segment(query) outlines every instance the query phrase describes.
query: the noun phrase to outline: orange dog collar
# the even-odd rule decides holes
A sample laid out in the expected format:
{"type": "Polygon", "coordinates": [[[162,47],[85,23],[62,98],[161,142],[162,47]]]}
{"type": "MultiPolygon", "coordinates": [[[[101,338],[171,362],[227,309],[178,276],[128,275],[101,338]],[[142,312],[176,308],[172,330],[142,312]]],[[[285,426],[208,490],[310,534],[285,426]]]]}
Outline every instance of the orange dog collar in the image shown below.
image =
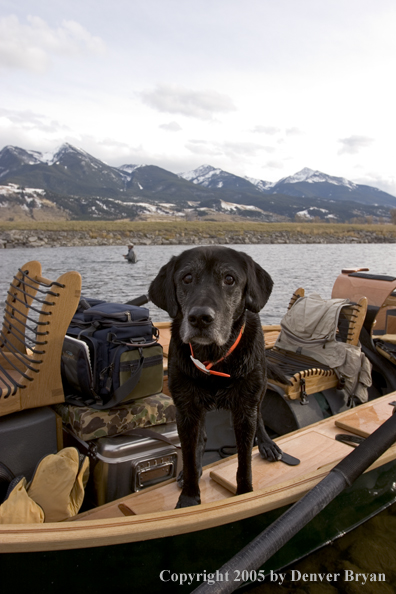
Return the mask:
{"type": "Polygon", "coordinates": [[[216,362],[205,362],[203,363],[194,357],[193,348],[191,343],[189,343],[191,352],[191,359],[194,364],[199,370],[208,375],[215,375],[223,377],[232,377],[228,374],[224,373],[215,371],[210,369],[228,357],[235,349],[239,343],[242,337],[245,327],[245,323],[241,328],[240,332],[236,340],[225,355],[216,362]]]}

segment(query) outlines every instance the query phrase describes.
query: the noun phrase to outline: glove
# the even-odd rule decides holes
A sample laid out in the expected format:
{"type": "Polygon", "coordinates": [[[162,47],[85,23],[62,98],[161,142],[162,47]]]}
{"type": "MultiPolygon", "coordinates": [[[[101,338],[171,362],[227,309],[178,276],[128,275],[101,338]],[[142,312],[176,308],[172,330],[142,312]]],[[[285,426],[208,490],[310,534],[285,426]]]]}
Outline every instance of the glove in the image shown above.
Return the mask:
{"type": "Polygon", "coordinates": [[[44,514],[43,510],[28,494],[26,489],[27,479],[21,476],[12,480],[9,486],[6,497],[0,508],[0,524],[44,523],[44,514]]]}
{"type": "Polygon", "coordinates": [[[73,447],[68,447],[55,454],[48,455],[41,460],[27,489],[28,496],[44,510],[45,522],[56,522],[64,520],[77,514],[83,502],[85,489],[89,474],[89,459],[85,455],[80,461],[80,455],[77,449],[73,447]]]}

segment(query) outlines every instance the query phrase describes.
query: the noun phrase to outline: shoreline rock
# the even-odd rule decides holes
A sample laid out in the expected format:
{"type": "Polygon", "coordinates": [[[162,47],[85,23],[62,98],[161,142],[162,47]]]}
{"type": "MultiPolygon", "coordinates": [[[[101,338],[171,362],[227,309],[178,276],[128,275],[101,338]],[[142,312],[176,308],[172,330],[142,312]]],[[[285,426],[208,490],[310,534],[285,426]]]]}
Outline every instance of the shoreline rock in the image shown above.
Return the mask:
{"type": "Polygon", "coordinates": [[[240,233],[222,232],[217,235],[210,233],[204,233],[198,236],[190,232],[170,234],[165,231],[149,232],[141,232],[111,231],[107,232],[79,231],[12,230],[0,232],[0,249],[48,247],[71,247],[116,245],[125,246],[131,243],[137,245],[177,245],[228,244],[308,244],[363,243],[396,243],[396,237],[367,230],[355,230],[348,235],[333,235],[329,233],[317,234],[295,233],[283,231],[263,232],[247,231],[240,233]]]}

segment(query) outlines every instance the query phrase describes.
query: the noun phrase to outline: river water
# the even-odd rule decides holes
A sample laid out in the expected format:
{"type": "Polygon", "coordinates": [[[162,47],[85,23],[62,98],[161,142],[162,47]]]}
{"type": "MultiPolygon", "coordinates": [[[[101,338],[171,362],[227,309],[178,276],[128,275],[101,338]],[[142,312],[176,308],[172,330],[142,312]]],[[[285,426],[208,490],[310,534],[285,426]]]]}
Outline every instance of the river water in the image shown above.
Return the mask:
{"type": "MultiPolygon", "coordinates": [[[[123,303],[133,298],[147,293],[149,285],[159,270],[173,256],[189,248],[185,246],[137,246],[135,250],[138,258],[137,264],[130,264],[122,257],[127,249],[119,246],[90,247],[28,248],[19,248],[0,251],[0,302],[3,306],[10,280],[18,267],[32,260],[38,260],[42,263],[43,276],[54,280],[68,270],[77,270],[82,276],[82,292],[84,296],[100,298],[104,300],[123,303]]],[[[330,298],[333,284],[342,268],[355,267],[368,267],[372,273],[396,274],[396,244],[272,244],[258,245],[229,246],[248,254],[260,264],[271,276],[274,282],[274,289],[266,306],[260,315],[263,324],[279,323],[286,310],[292,293],[299,287],[305,287],[306,293],[317,292],[324,298],[330,298]]],[[[167,314],[149,303],[150,315],[154,321],[168,320],[167,314]]]]}
{"type": "MultiPolygon", "coordinates": [[[[0,306],[2,310],[9,283],[18,267],[32,260],[40,260],[43,268],[43,276],[54,279],[68,270],[76,270],[81,272],[83,295],[121,303],[146,293],[150,283],[161,267],[173,256],[182,252],[187,246],[136,246],[138,260],[136,264],[130,264],[123,259],[126,249],[121,247],[102,247],[13,249],[0,251],[0,306]]],[[[260,315],[263,324],[278,323],[285,312],[292,293],[300,286],[305,288],[306,293],[317,292],[324,298],[330,298],[333,284],[342,268],[357,267],[368,267],[372,273],[396,274],[396,244],[358,244],[304,245],[283,244],[279,245],[257,245],[229,246],[247,253],[269,272],[274,281],[274,290],[268,303],[260,315]]],[[[368,594],[393,594],[396,590],[396,504],[347,535],[295,565],[294,569],[311,576],[323,572],[335,572],[347,569],[353,569],[354,574],[384,572],[387,583],[363,583],[358,581],[319,584],[312,580],[293,582],[287,578],[282,586],[277,583],[269,583],[248,587],[245,591],[251,594],[279,594],[283,593],[302,594],[356,594],[362,590],[368,594]]],[[[148,303],[150,314],[154,321],[168,320],[167,314],[148,303]]]]}

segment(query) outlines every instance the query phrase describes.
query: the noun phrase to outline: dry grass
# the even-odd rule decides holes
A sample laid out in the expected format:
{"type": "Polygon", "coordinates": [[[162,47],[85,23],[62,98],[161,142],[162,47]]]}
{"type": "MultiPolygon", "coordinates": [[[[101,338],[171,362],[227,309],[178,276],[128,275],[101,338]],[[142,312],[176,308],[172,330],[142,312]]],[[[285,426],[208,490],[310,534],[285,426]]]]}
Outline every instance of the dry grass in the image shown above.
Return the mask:
{"type": "Polygon", "coordinates": [[[290,236],[303,235],[329,235],[337,237],[354,236],[364,231],[374,233],[379,236],[388,237],[396,237],[396,225],[388,224],[381,225],[377,224],[372,225],[319,223],[283,223],[237,222],[207,222],[193,221],[189,222],[175,221],[168,222],[140,221],[121,221],[117,222],[101,221],[52,221],[44,222],[22,221],[20,222],[0,222],[0,231],[19,230],[68,231],[100,232],[143,233],[174,236],[175,235],[196,235],[220,237],[229,234],[244,236],[251,233],[268,235],[284,232],[290,236]]]}

